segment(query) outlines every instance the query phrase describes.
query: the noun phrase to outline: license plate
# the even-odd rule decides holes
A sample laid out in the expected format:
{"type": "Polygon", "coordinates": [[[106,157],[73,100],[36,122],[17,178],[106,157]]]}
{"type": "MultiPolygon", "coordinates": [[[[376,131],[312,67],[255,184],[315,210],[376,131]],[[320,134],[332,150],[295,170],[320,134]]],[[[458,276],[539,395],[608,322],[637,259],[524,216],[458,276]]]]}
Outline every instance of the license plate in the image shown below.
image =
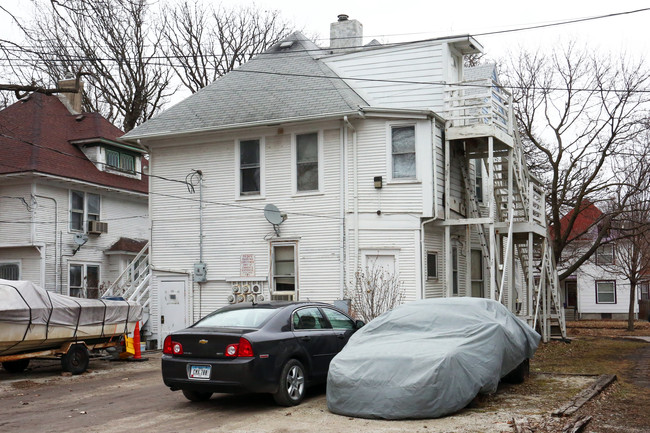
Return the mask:
{"type": "Polygon", "coordinates": [[[191,365],[190,367],[189,378],[192,379],[209,379],[210,377],[211,370],[211,366],[197,366],[191,365]]]}

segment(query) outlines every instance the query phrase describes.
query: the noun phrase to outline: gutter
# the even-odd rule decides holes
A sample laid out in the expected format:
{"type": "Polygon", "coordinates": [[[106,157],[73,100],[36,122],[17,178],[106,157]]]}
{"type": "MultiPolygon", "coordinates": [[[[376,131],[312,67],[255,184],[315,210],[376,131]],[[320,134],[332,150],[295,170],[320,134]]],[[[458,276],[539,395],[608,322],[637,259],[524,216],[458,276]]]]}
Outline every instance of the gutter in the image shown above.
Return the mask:
{"type": "Polygon", "coordinates": [[[145,134],[135,134],[129,135],[130,133],[119,138],[127,142],[137,142],[138,139],[143,140],[159,138],[169,138],[197,134],[226,131],[247,128],[278,126],[278,125],[292,123],[315,120],[339,120],[344,117],[360,114],[358,110],[351,110],[351,111],[303,116],[275,119],[270,119],[259,121],[232,124],[221,126],[213,126],[186,130],[181,132],[175,131],[167,131],[145,134]]]}

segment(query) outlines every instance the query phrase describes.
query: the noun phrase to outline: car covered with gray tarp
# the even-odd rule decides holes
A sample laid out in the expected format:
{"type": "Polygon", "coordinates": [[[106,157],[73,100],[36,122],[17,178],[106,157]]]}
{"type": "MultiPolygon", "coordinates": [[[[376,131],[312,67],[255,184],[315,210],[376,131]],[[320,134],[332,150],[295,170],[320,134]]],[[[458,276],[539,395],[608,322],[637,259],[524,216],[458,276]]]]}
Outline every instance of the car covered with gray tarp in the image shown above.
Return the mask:
{"type": "Polygon", "coordinates": [[[342,415],[369,418],[397,419],[406,418],[435,418],[458,411],[468,405],[478,393],[495,393],[500,379],[527,364],[527,360],[532,357],[540,341],[540,335],[509,311],[505,306],[493,300],[478,298],[445,298],[416,301],[402,305],[373,320],[351,337],[347,345],[331,362],[327,382],[327,403],[330,411],[342,415]]]}

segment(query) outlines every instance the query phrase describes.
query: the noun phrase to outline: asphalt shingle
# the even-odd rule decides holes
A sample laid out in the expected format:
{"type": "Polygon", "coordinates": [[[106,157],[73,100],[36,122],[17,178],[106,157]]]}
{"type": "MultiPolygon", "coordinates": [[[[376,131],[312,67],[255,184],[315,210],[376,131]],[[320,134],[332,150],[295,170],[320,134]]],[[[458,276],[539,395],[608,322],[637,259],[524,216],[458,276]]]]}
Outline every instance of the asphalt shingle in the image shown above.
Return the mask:
{"type": "Polygon", "coordinates": [[[272,121],[355,111],[360,106],[366,106],[366,102],[317,57],[325,52],[299,32],[295,32],[282,42],[294,41],[289,48],[281,48],[282,41],[264,53],[225,75],[206,87],[129,132],[124,138],[131,139],[149,135],[215,128],[264,121],[272,121]]]}

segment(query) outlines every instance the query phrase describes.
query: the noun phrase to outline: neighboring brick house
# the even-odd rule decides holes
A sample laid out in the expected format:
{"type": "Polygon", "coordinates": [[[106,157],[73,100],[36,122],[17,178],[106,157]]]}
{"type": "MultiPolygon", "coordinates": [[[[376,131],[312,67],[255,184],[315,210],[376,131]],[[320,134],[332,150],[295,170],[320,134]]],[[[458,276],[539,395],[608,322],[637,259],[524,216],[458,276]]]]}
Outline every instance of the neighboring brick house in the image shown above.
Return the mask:
{"type": "Polygon", "coordinates": [[[80,106],[72,107],[73,101],[65,96],[51,96],[33,92],[0,112],[0,278],[30,280],[49,290],[81,297],[96,297],[100,286],[114,280],[149,239],[148,196],[148,178],[142,175],[145,151],[136,146],[118,140],[123,132],[97,113],[80,112],[80,106]]]}

